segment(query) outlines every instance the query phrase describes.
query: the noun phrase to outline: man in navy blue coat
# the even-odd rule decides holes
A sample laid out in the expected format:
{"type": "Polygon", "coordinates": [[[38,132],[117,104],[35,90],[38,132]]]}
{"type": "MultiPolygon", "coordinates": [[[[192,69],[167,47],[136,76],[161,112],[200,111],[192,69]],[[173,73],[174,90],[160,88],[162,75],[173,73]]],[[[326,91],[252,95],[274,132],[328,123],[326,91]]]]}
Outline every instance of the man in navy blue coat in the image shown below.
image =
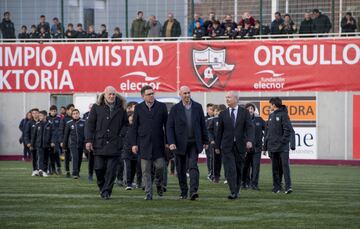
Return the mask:
{"type": "Polygon", "coordinates": [[[166,104],[160,102],[156,100],[155,101],[153,88],[148,85],[141,88],[141,95],[144,100],[143,102],[135,106],[134,116],[133,120],[134,122],[129,131],[129,138],[132,148],[132,152],[135,154],[140,153],[142,173],[145,186],[145,194],[146,192],[145,200],[152,200],[152,173],[153,167],[155,172],[155,178],[154,180],[157,187],[157,192],[159,196],[163,196],[163,176],[164,166],[165,146],[166,140],[164,131],[165,131],[168,114],[166,104]]]}
{"type": "Polygon", "coordinates": [[[254,127],[249,112],[244,108],[238,105],[238,93],[229,91],[226,95],[226,101],[228,108],[220,113],[219,118],[218,134],[216,141],[216,152],[219,153],[221,148],[223,155],[223,161],[225,170],[225,174],[227,179],[230,191],[229,199],[233,200],[239,198],[243,166],[244,166],[246,152],[248,152],[253,146],[252,142],[254,142],[254,127]]]}
{"type": "Polygon", "coordinates": [[[199,172],[197,163],[198,161],[198,154],[202,152],[203,149],[208,147],[208,138],[203,109],[201,105],[191,99],[190,90],[187,86],[182,86],[179,93],[181,100],[179,103],[173,106],[169,114],[167,125],[167,138],[170,150],[174,152],[175,156],[176,168],[181,192],[180,199],[186,199],[188,196],[188,189],[186,172],[188,167],[190,178],[190,196],[191,200],[195,200],[199,197],[198,193],[199,181],[199,172]]]}

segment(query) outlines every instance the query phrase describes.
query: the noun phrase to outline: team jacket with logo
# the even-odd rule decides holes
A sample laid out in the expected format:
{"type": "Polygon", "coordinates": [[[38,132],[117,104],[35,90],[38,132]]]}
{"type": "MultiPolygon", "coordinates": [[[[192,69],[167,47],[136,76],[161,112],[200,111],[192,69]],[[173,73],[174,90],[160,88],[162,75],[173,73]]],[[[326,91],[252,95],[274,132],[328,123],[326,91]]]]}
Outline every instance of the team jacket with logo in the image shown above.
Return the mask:
{"type": "Polygon", "coordinates": [[[290,121],[286,107],[282,106],[271,114],[269,115],[268,125],[264,142],[264,150],[271,152],[289,152],[289,147],[290,137],[293,129],[290,121]]]}
{"type": "Polygon", "coordinates": [[[75,119],[68,121],[66,124],[64,135],[64,147],[67,148],[80,148],[84,147],[85,138],[84,136],[85,124],[85,120],[81,119],[76,120],[75,119]]]}
{"type": "Polygon", "coordinates": [[[262,118],[258,116],[254,116],[252,119],[253,123],[255,127],[255,134],[254,151],[257,152],[261,152],[263,144],[262,145],[263,141],[264,133],[266,127],[266,123],[262,118]]]}
{"type": "Polygon", "coordinates": [[[53,135],[53,127],[51,121],[40,121],[42,122],[37,122],[34,129],[32,129],[32,134],[31,138],[32,144],[35,148],[46,148],[51,147],[51,143],[55,143],[55,139],[53,135]]]}
{"type": "Polygon", "coordinates": [[[53,131],[54,139],[56,139],[56,142],[59,142],[60,140],[59,132],[61,120],[60,116],[56,115],[57,116],[48,116],[48,120],[52,122],[53,127],[53,131]]]}

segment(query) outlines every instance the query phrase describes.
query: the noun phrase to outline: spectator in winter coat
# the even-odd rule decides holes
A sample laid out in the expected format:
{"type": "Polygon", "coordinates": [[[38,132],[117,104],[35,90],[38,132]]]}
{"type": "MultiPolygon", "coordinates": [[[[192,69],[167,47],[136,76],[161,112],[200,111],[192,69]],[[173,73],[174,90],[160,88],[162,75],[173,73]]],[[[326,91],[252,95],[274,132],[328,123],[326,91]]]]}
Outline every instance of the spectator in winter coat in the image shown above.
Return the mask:
{"type": "Polygon", "coordinates": [[[351,33],[355,32],[356,28],[356,20],[352,16],[351,12],[347,12],[345,16],[345,17],[342,18],[341,23],[341,32],[344,33],[351,33]]]}
{"type": "Polygon", "coordinates": [[[132,38],[141,38],[146,37],[146,22],[143,18],[143,13],[142,11],[138,11],[137,16],[133,21],[131,27],[131,29],[130,34],[132,38]]]}
{"type": "Polygon", "coordinates": [[[329,33],[331,28],[332,28],[332,25],[328,16],[324,14],[321,13],[318,9],[314,9],[313,12],[314,17],[313,22],[313,29],[312,27],[313,33],[319,34],[322,33],[329,33]]]}
{"type": "MultiPolygon", "coordinates": [[[[24,24],[21,28],[21,33],[18,34],[18,39],[28,39],[30,37],[28,33],[27,32],[27,26],[25,25],[24,24]]],[[[24,42],[26,41],[21,41],[24,42]]]]}
{"type": "Polygon", "coordinates": [[[150,15],[148,22],[147,20],[146,27],[147,37],[161,37],[162,33],[162,26],[160,22],[158,21],[154,15],[152,15],[151,17],[150,15]]]}
{"type": "Polygon", "coordinates": [[[313,26],[313,21],[311,17],[310,13],[305,13],[304,18],[304,19],[301,23],[299,31],[299,34],[310,34],[314,32],[312,30],[313,26]]]}
{"type": "MultiPolygon", "coordinates": [[[[203,29],[204,25],[204,22],[202,18],[200,18],[199,14],[194,14],[194,19],[193,23],[190,24],[188,30],[188,36],[193,36],[194,34],[194,30],[197,26],[196,25],[198,21],[200,23],[200,27],[202,27],[203,29]]],[[[204,28],[204,32],[205,34],[205,30],[204,28]]]]}
{"type": "Polygon", "coordinates": [[[2,33],[2,38],[5,39],[15,39],[15,29],[14,24],[11,20],[10,15],[10,11],[9,13],[8,11],[4,13],[4,17],[0,25],[0,29],[2,33]]]}
{"type": "Polygon", "coordinates": [[[163,26],[162,32],[162,36],[165,37],[180,37],[181,35],[181,27],[179,22],[175,19],[173,14],[171,13],[169,13],[168,16],[168,20],[166,20],[163,26]]]}
{"type": "Polygon", "coordinates": [[[270,29],[270,32],[272,35],[281,34],[281,30],[280,27],[284,22],[283,18],[281,17],[281,13],[279,12],[275,12],[275,19],[272,21],[270,29]]]}
{"type": "Polygon", "coordinates": [[[49,34],[51,33],[50,29],[50,25],[47,21],[46,23],[46,19],[45,15],[41,15],[40,18],[40,22],[37,26],[37,32],[40,33],[41,27],[44,27],[45,32],[49,33],[49,34]]]}

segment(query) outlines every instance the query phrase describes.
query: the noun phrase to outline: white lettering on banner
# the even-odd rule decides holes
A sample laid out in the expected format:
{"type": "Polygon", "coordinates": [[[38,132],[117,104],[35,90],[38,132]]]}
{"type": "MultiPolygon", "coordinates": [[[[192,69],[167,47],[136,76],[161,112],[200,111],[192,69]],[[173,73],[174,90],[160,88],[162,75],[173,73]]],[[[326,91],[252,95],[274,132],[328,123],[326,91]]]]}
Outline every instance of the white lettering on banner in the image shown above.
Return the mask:
{"type": "Polygon", "coordinates": [[[69,66],[77,65],[82,67],[93,66],[120,66],[122,62],[122,58],[126,58],[124,64],[127,66],[136,66],[140,64],[146,66],[155,66],[161,64],[163,57],[163,53],[162,49],[158,46],[154,45],[144,46],[132,46],[129,45],[125,46],[96,46],[94,49],[94,46],[86,46],[84,51],[81,50],[79,46],[74,46],[69,62],[69,66]]]}
{"type": "Polygon", "coordinates": [[[254,83],[254,89],[280,89],[284,88],[285,84],[285,78],[279,77],[268,77],[270,78],[261,77],[261,80],[258,82],[254,83]]]}
{"type": "Polygon", "coordinates": [[[333,44],[330,46],[326,46],[322,44],[318,45],[316,44],[311,46],[309,45],[291,45],[286,48],[286,47],[279,45],[275,45],[269,46],[261,45],[256,48],[254,52],[254,60],[257,65],[261,66],[265,66],[270,64],[274,66],[279,65],[289,65],[296,66],[304,64],[305,65],[313,65],[317,64],[324,65],[340,65],[345,64],[352,65],[357,64],[360,60],[360,47],[356,44],[347,44],[342,50],[338,50],[337,44],[333,44]],[[308,53],[309,48],[313,50],[312,53],[308,53]],[[352,52],[355,55],[351,55],[352,52]]]}
{"type": "Polygon", "coordinates": [[[41,66],[50,67],[55,65],[57,59],[56,55],[56,51],[53,46],[37,47],[18,46],[16,47],[0,47],[0,67],[20,67],[24,66],[25,67],[30,66],[30,61],[35,61],[31,63],[31,67],[37,67],[41,66]]]}
{"type": "Polygon", "coordinates": [[[57,70],[41,70],[39,71],[32,69],[24,71],[25,70],[0,70],[0,90],[4,89],[9,90],[15,89],[16,90],[24,89],[29,90],[61,90],[65,89],[74,90],[74,86],[68,69],[61,72],[57,70]],[[9,80],[12,76],[14,79],[12,82],[16,85],[11,85],[9,80]],[[21,84],[22,81],[25,88],[20,87],[21,84]]]}
{"type": "Polygon", "coordinates": [[[137,82],[139,83],[132,82],[128,79],[124,82],[120,83],[120,89],[123,91],[140,91],[143,86],[147,85],[151,86],[155,90],[159,90],[161,82],[149,82],[151,83],[145,82],[137,82]]]}

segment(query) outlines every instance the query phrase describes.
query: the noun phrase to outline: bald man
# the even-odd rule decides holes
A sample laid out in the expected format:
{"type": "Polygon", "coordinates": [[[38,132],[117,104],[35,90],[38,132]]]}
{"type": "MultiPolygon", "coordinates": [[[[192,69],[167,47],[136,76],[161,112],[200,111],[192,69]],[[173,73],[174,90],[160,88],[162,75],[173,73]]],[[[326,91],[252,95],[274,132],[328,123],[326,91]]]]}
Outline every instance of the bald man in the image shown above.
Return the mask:
{"type": "Polygon", "coordinates": [[[116,175],[116,169],[120,159],[122,147],[122,142],[120,134],[121,130],[127,123],[127,115],[125,110],[126,102],[124,98],[116,92],[115,88],[108,86],[100,96],[96,104],[92,106],[88,120],[87,119],[85,129],[86,149],[94,152],[94,157],[95,170],[97,178],[97,184],[100,190],[100,195],[102,199],[106,200],[110,198],[116,175]]]}
{"type": "Polygon", "coordinates": [[[177,104],[173,106],[169,114],[167,124],[167,138],[170,150],[174,151],[177,172],[180,189],[180,199],[187,199],[189,195],[191,200],[195,200],[200,197],[198,193],[199,183],[199,171],[197,163],[198,159],[198,154],[202,152],[204,148],[207,148],[208,142],[208,138],[203,108],[200,104],[192,100],[190,89],[186,86],[182,86],[180,89],[179,94],[181,101],[177,104]],[[186,173],[188,168],[189,172],[190,178],[190,193],[188,186],[186,173]]]}
{"type": "Polygon", "coordinates": [[[225,175],[227,179],[230,192],[228,199],[233,200],[240,198],[240,190],[243,166],[244,166],[246,152],[250,151],[255,138],[254,127],[249,112],[244,108],[238,105],[238,93],[230,91],[226,93],[226,101],[228,108],[220,113],[219,117],[218,132],[215,143],[216,153],[220,153],[220,148],[223,155],[223,160],[225,172],[225,175]]]}

